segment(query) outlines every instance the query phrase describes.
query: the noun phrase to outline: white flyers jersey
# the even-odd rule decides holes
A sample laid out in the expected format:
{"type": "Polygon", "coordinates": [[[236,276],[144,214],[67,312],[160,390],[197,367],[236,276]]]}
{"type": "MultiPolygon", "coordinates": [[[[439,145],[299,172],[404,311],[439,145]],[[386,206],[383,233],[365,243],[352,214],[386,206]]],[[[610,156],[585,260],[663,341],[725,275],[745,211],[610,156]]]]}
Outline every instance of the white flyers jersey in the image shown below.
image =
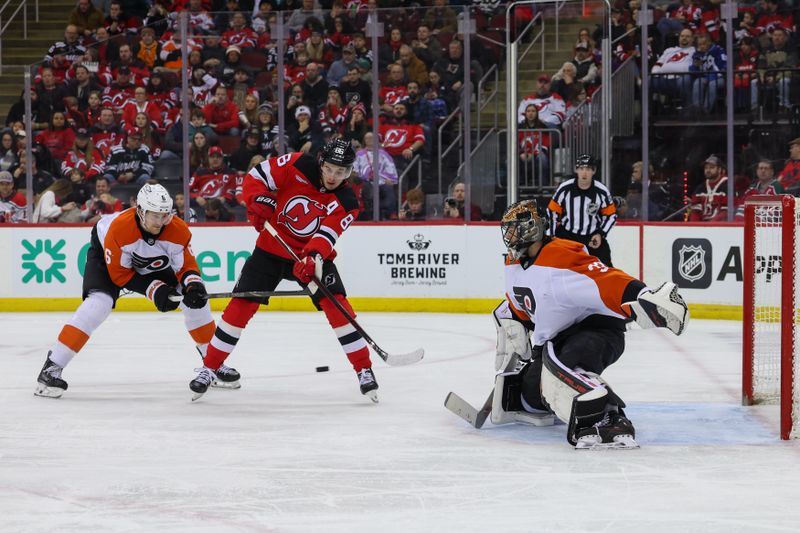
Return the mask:
{"type": "Polygon", "coordinates": [[[622,271],[608,266],[589,254],[582,244],[556,237],[544,245],[535,260],[524,268],[520,261],[507,261],[505,269],[505,289],[510,308],[519,319],[532,321],[535,326],[532,335],[534,346],[541,346],[567,328],[593,315],[601,315],[624,320],[629,317],[629,311],[622,306],[623,294],[629,283],[635,279],[622,271]]]}
{"type": "Polygon", "coordinates": [[[187,273],[199,273],[199,268],[190,248],[191,232],[184,221],[174,216],[155,240],[146,241],[136,221],[136,208],[130,208],[121,212],[102,216],[96,225],[97,237],[102,248],[107,269],[114,284],[123,288],[136,273],[146,275],[171,268],[180,282],[187,273]]]}

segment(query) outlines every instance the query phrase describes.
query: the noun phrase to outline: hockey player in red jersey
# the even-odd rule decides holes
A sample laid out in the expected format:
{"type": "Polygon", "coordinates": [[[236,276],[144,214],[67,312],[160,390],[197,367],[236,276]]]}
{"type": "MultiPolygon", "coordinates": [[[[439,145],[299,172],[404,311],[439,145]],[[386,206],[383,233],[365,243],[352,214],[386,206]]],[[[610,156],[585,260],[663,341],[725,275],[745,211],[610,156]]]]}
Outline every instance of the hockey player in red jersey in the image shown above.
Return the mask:
{"type": "MultiPolygon", "coordinates": [[[[372,372],[367,343],[332,302],[325,298],[309,284],[314,275],[325,283],[328,289],[351,315],[356,316],[347,300],[343,283],[333,262],[335,256],[334,245],[359,214],[357,199],[347,181],[355,159],[355,152],[348,141],[334,140],[325,145],[316,159],[301,152],[287,154],[269,159],[255,166],[244,178],[242,198],[247,207],[248,218],[259,233],[253,253],[245,263],[234,291],[272,291],[284,279],[295,280],[310,288],[315,306],[324,312],[345,353],[358,376],[361,392],[377,403],[378,385],[372,372]],[[300,258],[300,262],[294,262],[277,240],[263,229],[267,220],[300,258]]],[[[226,308],[218,324],[204,361],[205,366],[189,384],[197,399],[206,391],[214,373],[234,349],[244,329],[260,304],[268,304],[269,297],[261,298],[233,298],[226,308]]]]}
{"type": "Polygon", "coordinates": [[[503,422],[522,419],[508,414],[518,412],[528,415],[545,417],[551,412],[568,425],[567,440],[577,448],[637,448],[634,428],[621,409],[626,406],[600,375],[623,354],[626,321],[633,319],[644,328],[665,327],[680,336],[689,318],[687,307],[673,283],[666,283],[652,291],[640,281],[620,270],[605,265],[589,253],[583,244],[563,239],[546,237],[547,222],[538,214],[535,201],[528,200],[513,204],[506,210],[501,223],[504,242],[508,249],[505,275],[507,300],[494,311],[498,332],[497,374],[491,420],[503,422]]]}
{"type": "MultiPolygon", "coordinates": [[[[83,347],[93,332],[110,315],[122,288],[144,295],[153,302],[159,311],[166,312],[181,308],[186,327],[202,355],[216,329],[206,297],[206,289],[201,279],[197,262],[190,248],[191,233],[185,221],[172,217],[172,200],[163,186],[147,184],[137,194],[137,207],[102,217],[93,228],[83,278],[83,302],[62,329],[39,375],[35,394],[39,396],[59,398],[67,388],[67,383],[61,376],[63,369],[83,347]]],[[[231,388],[238,388],[239,374],[233,369],[226,367],[215,368],[214,384],[231,388]]]]}

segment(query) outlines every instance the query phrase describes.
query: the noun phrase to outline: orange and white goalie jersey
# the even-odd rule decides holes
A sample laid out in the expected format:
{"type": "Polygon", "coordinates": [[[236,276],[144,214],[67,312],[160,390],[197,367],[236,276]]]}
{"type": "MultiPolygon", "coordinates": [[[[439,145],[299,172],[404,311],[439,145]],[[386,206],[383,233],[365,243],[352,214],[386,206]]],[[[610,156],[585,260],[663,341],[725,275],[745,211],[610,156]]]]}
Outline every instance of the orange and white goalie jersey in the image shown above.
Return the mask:
{"type": "Polygon", "coordinates": [[[521,261],[507,261],[505,269],[505,289],[510,308],[519,319],[532,321],[534,325],[532,337],[535,346],[543,345],[565,329],[593,315],[600,315],[623,320],[629,319],[629,311],[622,306],[623,294],[631,281],[639,281],[620,270],[607,266],[588,253],[582,244],[569,240],[554,238],[543,246],[533,262],[526,258],[521,261]]]}
{"type": "Polygon", "coordinates": [[[96,225],[97,236],[110,277],[115,285],[123,287],[133,278],[134,274],[147,275],[154,274],[167,269],[173,269],[178,280],[186,283],[185,276],[199,274],[199,267],[190,247],[191,233],[187,224],[178,217],[174,217],[163,229],[156,239],[146,241],[137,223],[135,207],[100,218],[96,225]]]}

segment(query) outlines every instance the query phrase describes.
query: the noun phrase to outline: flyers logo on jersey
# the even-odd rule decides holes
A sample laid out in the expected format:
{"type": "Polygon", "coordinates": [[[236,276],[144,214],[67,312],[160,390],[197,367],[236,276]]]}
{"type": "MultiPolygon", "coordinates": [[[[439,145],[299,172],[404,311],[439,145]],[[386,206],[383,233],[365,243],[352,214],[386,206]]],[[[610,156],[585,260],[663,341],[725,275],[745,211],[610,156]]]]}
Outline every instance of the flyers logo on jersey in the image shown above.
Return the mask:
{"type": "Polygon", "coordinates": [[[296,196],[289,200],[285,205],[283,209],[278,215],[278,223],[287,227],[291,232],[300,237],[308,237],[314,234],[319,229],[322,219],[327,213],[325,206],[320,203],[303,196],[296,196]]]}
{"type": "Polygon", "coordinates": [[[169,264],[169,258],[165,255],[153,257],[147,257],[139,255],[134,252],[131,254],[132,258],[132,264],[136,269],[147,270],[151,272],[155,272],[166,269],[169,264]]]}

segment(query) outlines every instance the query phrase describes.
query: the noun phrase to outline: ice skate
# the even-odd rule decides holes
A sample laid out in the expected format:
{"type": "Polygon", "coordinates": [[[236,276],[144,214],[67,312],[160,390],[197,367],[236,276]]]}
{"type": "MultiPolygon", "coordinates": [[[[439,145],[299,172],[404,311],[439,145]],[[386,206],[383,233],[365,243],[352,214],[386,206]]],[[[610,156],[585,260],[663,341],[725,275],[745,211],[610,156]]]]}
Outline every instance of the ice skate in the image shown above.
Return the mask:
{"type": "Polygon", "coordinates": [[[371,368],[365,368],[357,373],[359,381],[361,393],[366,396],[375,403],[379,402],[377,391],[379,387],[371,368]]]}
{"type": "Polygon", "coordinates": [[[624,412],[613,411],[605,413],[603,419],[592,426],[581,430],[576,434],[577,441],[574,449],[634,449],[640,447],[635,440],[635,430],[630,420],[625,417],[624,412]]]}
{"type": "Polygon", "coordinates": [[[222,364],[214,373],[214,378],[211,384],[211,386],[219,388],[236,389],[241,388],[240,379],[240,375],[237,370],[222,364]]]}
{"type": "Polygon", "coordinates": [[[215,377],[214,371],[206,367],[203,367],[195,370],[199,374],[190,382],[189,386],[193,393],[192,401],[195,401],[202,397],[208,389],[215,377]]]}
{"type": "Polygon", "coordinates": [[[46,361],[37,379],[38,383],[34,393],[37,396],[53,398],[60,398],[63,392],[67,390],[68,386],[67,382],[60,377],[63,370],[64,369],[50,360],[51,351],[48,352],[46,361]]]}

